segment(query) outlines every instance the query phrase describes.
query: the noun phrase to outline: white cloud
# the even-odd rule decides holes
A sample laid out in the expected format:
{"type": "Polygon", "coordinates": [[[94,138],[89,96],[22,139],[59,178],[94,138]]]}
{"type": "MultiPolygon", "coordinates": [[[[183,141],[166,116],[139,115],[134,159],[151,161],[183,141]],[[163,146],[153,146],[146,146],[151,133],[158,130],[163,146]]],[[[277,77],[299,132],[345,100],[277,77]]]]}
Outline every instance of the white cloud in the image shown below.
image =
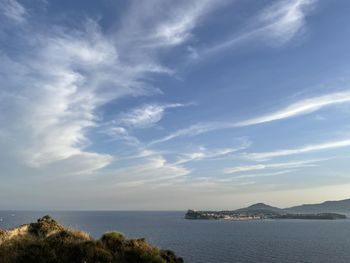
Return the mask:
{"type": "Polygon", "coordinates": [[[305,19],[309,12],[314,7],[318,0],[282,0],[280,1],[276,1],[271,5],[264,9],[259,14],[254,20],[251,26],[242,33],[200,52],[200,56],[203,56],[215,53],[235,46],[238,44],[248,41],[252,41],[258,39],[266,40],[270,45],[283,45],[295,38],[305,27],[305,19]]]}
{"type": "Polygon", "coordinates": [[[209,150],[204,147],[200,147],[199,151],[195,152],[182,154],[178,161],[177,160],[176,164],[181,164],[190,162],[210,159],[214,159],[219,157],[226,156],[244,149],[248,148],[251,144],[251,143],[247,141],[243,141],[243,142],[240,147],[232,148],[225,148],[221,149],[209,150]]]}
{"type": "Polygon", "coordinates": [[[115,159],[113,156],[106,154],[101,154],[90,152],[82,152],[69,157],[71,158],[66,158],[61,160],[50,163],[44,167],[39,167],[39,171],[45,172],[50,171],[50,175],[58,175],[62,176],[77,175],[84,175],[92,173],[99,169],[100,169],[108,165],[115,159]]]}
{"type": "Polygon", "coordinates": [[[85,152],[83,149],[88,141],[84,133],[85,129],[94,126],[95,117],[93,113],[103,98],[95,95],[95,91],[108,79],[97,74],[116,62],[116,52],[112,44],[105,40],[96,27],[90,32],[85,32],[84,38],[75,31],[63,33],[53,29],[48,36],[37,32],[22,36],[27,40],[31,50],[31,54],[23,54],[19,57],[10,57],[2,54],[0,69],[5,81],[2,88],[4,92],[0,98],[6,110],[1,113],[2,133],[7,139],[3,142],[2,147],[15,151],[17,156],[27,164],[33,167],[40,167],[61,160],[72,158],[90,159],[93,155],[102,163],[96,163],[96,168],[100,168],[102,164],[106,164],[106,156],[109,160],[108,155],[102,155],[85,152]]]}
{"type": "Polygon", "coordinates": [[[201,18],[207,13],[218,7],[223,1],[202,0],[186,1],[181,0],[176,2],[170,1],[166,1],[151,0],[144,3],[137,1],[135,1],[129,17],[125,19],[124,23],[127,23],[132,30],[128,32],[122,32],[132,38],[135,43],[140,44],[145,47],[152,47],[156,48],[163,47],[169,47],[183,43],[191,37],[191,32],[198,23],[201,18]],[[143,32],[143,38],[137,36],[139,32],[143,32]],[[141,17],[141,19],[135,22],[135,17],[141,17]],[[146,16],[143,14],[147,14],[146,20],[142,20],[146,16]]]}
{"type": "MultiPolygon", "coordinates": [[[[237,179],[253,178],[260,177],[269,177],[282,175],[291,173],[297,171],[297,169],[292,169],[288,170],[284,170],[275,172],[262,173],[252,174],[244,174],[232,177],[231,177],[228,179],[226,179],[231,181],[237,179]]],[[[309,167],[313,165],[309,165],[305,167],[309,167]]],[[[298,168],[303,168],[299,166],[298,168]]],[[[294,168],[293,166],[292,168],[294,168]]]]}
{"type": "Polygon", "coordinates": [[[159,122],[163,118],[164,114],[167,109],[181,107],[186,106],[183,104],[147,104],[140,107],[134,109],[129,112],[123,113],[119,116],[119,118],[116,122],[121,125],[124,125],[128,127],[139,128],[144,128],[149,127],[159,122]]]}
{"type": "Polygon", "coordinates": [[[8,18],[17,23],[20,23],[25,21],[27,13],[25,8],[19,3],[15,0],[2,0],[0,3],[0,12],[8,18]]]}
{"type": "Polygon", "coordinates": [[[199,123],[191,126],[187,128],[181,129],[177,131],[162,138],[154,140],[149,144],[151,145],[161,143],[171,140],[175,138],[180,137],[193,136],[212,131],[222,128],[222,124],[218,123],[211,123],[207,122],[209,123],[199,123]]]}
{"type": "MultiPolygon", "coordinates": [[[[202,15],[203,11],[206,7],[206,4],[203,4],[197,1],[193,1],[193,6],[189,9],[192,11],[188,12],[182,9],[174,11],[174,14],[171,15],[171,19],[165,23],[158,26],[154,35],[154,40],[155,45],[161,44],[162,45],[175,45],[179,44],[183,42],[190,36],[190,32],[193,28],[198,17],[202,15]]],[[[204,1],[205,3],[210,2],[208,1],[204,1]]]]}
{"type": "Polygon", "coordinates": [[[350,103],[350,91],[344,91],[342,92],[332,93],[316,97],[305,99],[294,103],[282,109],[272,113],[243,121],[235,124],[235,126],[246,126],[275,121],[278,120],[285,119],[297,116],[311,113],[321,109],[325,107],[343,103],[350,103]]]}
{"type": "Polygon", "coordinates": [[[282,169],[291,168],[310,167],[315,166],[315,162],[317,162],[320,160],[308,160],[308,161],[288,162],[282,163],[256,164],[254,165],[238,166],[230,168],[226,168],[224,169],[224,173],[229,174],[246,172],[251,171],[263,170],[268,169],[279,169],[284,168],[282,169]]]}
{"type": "Polygon", "coordinates": [[[118,37],[117,44],[125,49],[130,49],[130,51],[136,46],[138,50],[134,51],[133,58],[137,59],[141,57],[147,57],[153,49],[155,54],[161,48],[170,48],[182,44],[188,40],[192,35],[191,31],[197,26],[203,16],[208,13],[217,8],[225,1],[221,0],[216,1],[208,0],[201,0],[187,1],[181,0],[176,2],[167,0],[160,1],[158,0],[152,0],[145,2],[134,1],[131,6],[128,15],[124,17],[122,23],[126,26],[115,35],[118,37]],[[142,52],[147,49],[148,53],[142,52]]]}
{"type": "MultiPolygon", "coordinates": [[[[153,1],[152,7],[135,1],[136,9],[125,12],[124,23],[121,23],[122,27],[108,37],[102,32],[95,21],[88,20],[79,28],[70,28],[60,25],[44,25],[40,27],[32,26],[30,21],[20,24],[23,30],[14,30],[12,35],[0,35],[0,37],[11,37],[13,43],[21,43],[16,54],[0,49],[0,72],[2,80],[2,86],[0,94],[1,109],[0,116],[0,144],[4,155],[15,163],[23,164],[36,169],[60,168],[59,163],[69,165],[75,171],[91,172],[102,168],[111,163],[113,158],[108,154],[85,150],[92,144],[87,136],[87,131],[99,128],[100,121],[96,111],[107,103],[128,95],[136,96],[153,94],[160,91],[151,85],[149,73],[171,74],[172,70],[168,69],[158,62],[158,47],[148,45],[149,30],[159,33],[162,26],[168,24],[169,29],[164,37],[171,41],[172,36],[187,35],[203,12],[208,11],[208,3],[176,4],[179,11],[184,11],[184,17],[172,12],[161,18],[158,14],[163,14],[161,1],[153,1]],[[154,12],[154,6],[160,6],[159,12],[154,12]],[[140,7],[147,7],[147,12],[140,7]],[[190,14],[194,15],[189,22],[190,14]],[[135,10],[140,13],[135,16],[135,10]],[[176,23],[183,26],[177,27],[176,23]]],[[[175,104],[161,107],[147,108],[143,115],[137,120],[129,121],[130,125],[145,125],[159,121],[167,107],[175,107],[175,104]]],[[[27,13],[23,6],[14,1],[6,0],[1,2],[0,7],[7,17],[20,22],[27,13]]],[[[117,127],[111,131],[117,136],[123,136],[131,141],[132,137],[117,127]]],[[[162,47],[172,46],[176,43],[169,44],[164,41],[162,47]]],[[[133,143],[139,143],[135,137],[133,143]]]]}
{"type": "Polygon", "coordinates": [[[144,159],[143,164],[139,164],[125,169],[121,169],[113,171],[114,179],[117,182],[116,185],[137,181],[142,185],[149,183],[155,184],[158,182],[165,182],[170,183],[174,180],[178,180],[179,178],[183,178],[191,172],[180,165],[172,164],[168,162],[162,155],[152,152],[152,154],[143,155],[144,159]]]}
{"type": "Polygon", "coordinates": [[[305,146],[300,148],[286,149],[269,152],[251,153],[245,155],[248,159],[260,161],[258,160],[267,160],[273,158],[286,156],[302,154],[320,151],[325,151],[339,148],[348,147],[350,146],[350,140],[342,140],[338,141],[326,142],[325,143],[310,145],[305,146]]]}
{"type": "Polygon", "coordinates": [[[124,156],[118,159],[119,160],[128,160],[139,159],[150,158],[154,156],[162,156],[160,152],[159,151],[155,151],[150,149],[142,148],[142,147],[138,149],[136,154],[135,154],[124,156]]]}
{"type": "Polygon", "coordinates": [[[283,44],[291,40],[296,34],[302,30],[305,24],[305,18],[310,10],[313,8],[317,1],[318,0],[283,0],[273,4],[262,12],[259,17],[259,21],[265,25],[262,32],[273,40],[278,42],[279,44],[283,44]]]}
{"type": "Polygon", "coordinates": [[[110,122],[112,123],[108,123],[105,125],[103,126],[107,126],[100,132],[106,134],[114,140],[118,140],[122,141],[127,144],[131,146],[135,146],[138,147],[142,145],[142,143],[134,136],[130,135],[130,133],[123,127],[117,126],[116,127],[114,122],[110,122]]]}
{"type": "MultiPolygon", "coordinates": [[[[90,153],[83,149],[89,144],[86,131],[97,126],[95,112],[97,108],[112,100],[128,95],[139,95],[157,91],[144,80],[147,73],[152,72],[170,74],[171,70],[158,63],[157,48],[162,47],[169,47],[180,44],[187,40],[199,19],[218,5],[212,1],[199,1],[175,3],[172,9],[165,8],[168,4],[155,1],[145,4],[136,3],[124,18],[123,26],[115,35],[115,39],[110,39],[103,35],[95,21],[87,21],[85,28],[73,30],[61,27],[53,26],[43,32],[30,32],[21,36],[32,52],[15,57],[2,52],[0,67],[3,78],[3,86],[0,99],[6,112],[0,116],[2,127],[0,132],[3,146],[31,167],[39,167],[71,158],[87,158],[94,156],[102,162],[96,164],[96,170],[106,165],[111,157],[107,154],[90,153]],[[159,12],[154,12],[155,7],[165,10],[159,17],[159,12]],[[10,119],[17,119],[16,124],[10,119]],[[17,138],[15,142],[10,138],[17,138]]],[[[123,115],[120,124],[130,127],[147,127],[161,120],[167,108],[184,106],[180,104],[171,104],[167,105],[148,105],[123,115]]],[[[226,124],[202,123],[174,133],[153,143],[163,142],[181,136],[195,135],[226,127],[226,124]]],[[[0,6],[5,16],[17,22],[23,21],[27,13],[24,7],[14,0],[4,0],[0,6]]],[[[118,126],[112,131],[116,135],[137,145],[138,140],[118,126]]],[[[292,7],[295,13],[302,7],[301,3],[292,7]]],[[[268,12],[264,16],[269,17],[268,12]]]]}
{"type": "Polygon", "coordinates": [[[190,58],[194,60],[198,59],[200,57],[198,51],[195,47],[191,46],[188,46],[187,49],[188,54],[189,58],[190,58]]]}
{"type": "Polygon", "coordinates": [[[346,90],[343,91],[331,93],[323,95],[300,100],[293,103],[281,109],[271,113],[249,119],[238,122],[231,121],[221,122],[202,122],[174,132],[162,138],[152,141],[151,144],[161,143],[180,137],[195,136],[201,134],[219,130],[255,125],[263,123],[266,123],[308,114],[315,112],[324,108],[346,103],[350,103],[350,92],[346,90]]]}

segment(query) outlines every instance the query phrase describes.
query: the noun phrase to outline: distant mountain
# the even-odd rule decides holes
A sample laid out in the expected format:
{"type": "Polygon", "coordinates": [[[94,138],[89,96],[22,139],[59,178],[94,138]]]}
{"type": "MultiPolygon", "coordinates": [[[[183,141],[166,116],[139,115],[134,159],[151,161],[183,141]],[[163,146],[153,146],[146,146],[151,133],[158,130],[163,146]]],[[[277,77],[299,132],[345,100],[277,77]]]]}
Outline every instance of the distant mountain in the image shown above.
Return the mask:
{"type": "Polygon", "coordinates": [[[263,203],[256,203],[258,204],[254,204],[245,208],[243,208],[235,210],[235,212],[244,213],[253,213],[262,212],[266,213],[269,212],[273,213],[284,214],[285,213],[284,209],[283,209],[276,207],[271,206],[263,203]]]}
{"type": "Polygon", "coordinates": [[[350,214],[350,198],[345,200],[335,201],[327,201],[322,203],[316,204],[305,204],[284,209],[276,207],[271,206],[263,203],[259,203],[240,209],[234,210],[234,212],[245,213],[254,213],[261,212],[266,213],[271,212],[281,214],[293,213],[294,214],[301,213],[305,214],[328,213],[341,213],[350,214]]]}
{"type": "Polygon", "coordinates": [[[343,213],[350,214],[350,199],[345,199],[347,200],[333,201],[328,201],[318,204],[305,204],[284,209],[286,211],[289,213],[343,213]]]}
{"type": "Polygon", "coordinates": [[[185,216],[186,219],[218,219],[241,220],[264,219],[270,218],[289,219],[335,219],[346,218],[345,214],[350,215],[350,198],[345,200],[335,201],[328,201],[318,204],[306,204],[283,209],[262,203],[257,203],[247,207],[235,210],[213,211],[202,211],[188,210],[185,216]]]}

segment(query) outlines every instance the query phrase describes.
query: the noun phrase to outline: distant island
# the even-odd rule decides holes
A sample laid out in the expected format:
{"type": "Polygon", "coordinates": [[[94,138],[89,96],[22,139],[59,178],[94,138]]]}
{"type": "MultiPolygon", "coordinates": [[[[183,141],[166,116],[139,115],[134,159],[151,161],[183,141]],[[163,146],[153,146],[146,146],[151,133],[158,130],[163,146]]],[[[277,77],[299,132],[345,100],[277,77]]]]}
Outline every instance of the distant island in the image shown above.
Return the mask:
{"type": "Polygon", "coordinates": [[[128,239],[118,232],[110,232],[106,233],[98,240],[93,239],[90,235],[82,231],[67,228],[60,224],[49,216],[45,216],[34,223],[26,224],[10,230],[0,230],[0,262],[5,263],[15,263],[19,262],[32,263],[37,263],[41,262],[50,263],[63,262],[108,263],[182,263],[184,259],[177,257],[171,250],[161,250],[147,243],[144,238],[138,239],[128,239]]]}
{"type": "Polygon", "coordinates": [[[328,220],[345,219],[348,217],[344,214],[350,213],[350,198],[345,200],[337,201],[329,201],[319,204],[310,204],[285,208],[284,209],[272,206],[262,203],[258,203],[245,208],[233,210],[215,211],[202,211],[188,210],[184,217],[187,219],[204,219],[211,220],[215,219],[236,220],[251,220],[274,219],[311,219],[328,220]]]}

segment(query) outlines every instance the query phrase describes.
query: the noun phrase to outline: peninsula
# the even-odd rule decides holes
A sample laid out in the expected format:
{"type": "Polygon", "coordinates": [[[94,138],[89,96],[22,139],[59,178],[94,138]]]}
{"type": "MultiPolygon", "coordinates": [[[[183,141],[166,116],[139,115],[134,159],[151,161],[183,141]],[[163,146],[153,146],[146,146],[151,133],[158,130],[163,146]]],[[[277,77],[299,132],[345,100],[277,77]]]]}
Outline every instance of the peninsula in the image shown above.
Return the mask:
{"type": "Polygon", "coordinates": [[[187,219],[200,219],[215,220],[219,219],[230,220],[251,220],[274,219],[306,219],[327,220],[346,219],[346,213],[350,213],[350,199],[338,201],[326,202],[321,204],[309,205],[305,205],[296,207],[281,209],[283,208],[274,207],[263,203],[259,203],[243,208],[234,210],[212,211],[204,211],[188,210],[184,217],[187,219]],[[344,213],[344,214],[336,213],[340,211],[344,213]],[[303,213],[299,212],[302,208],[303,213]]]}

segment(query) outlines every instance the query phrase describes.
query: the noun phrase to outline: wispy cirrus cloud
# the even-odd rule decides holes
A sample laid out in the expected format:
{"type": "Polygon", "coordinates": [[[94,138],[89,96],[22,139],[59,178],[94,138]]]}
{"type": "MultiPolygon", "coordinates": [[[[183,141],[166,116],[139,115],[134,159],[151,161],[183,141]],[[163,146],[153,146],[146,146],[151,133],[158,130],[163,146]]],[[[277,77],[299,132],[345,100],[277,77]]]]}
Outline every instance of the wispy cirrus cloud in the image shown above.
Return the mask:
{"type": "Polygon", "coordinates": [[[164,179],[167,183],[171,183],[172,180],[177,180],[185,177],[191,172],[186,168],[177,164],[172,164],[167,161],[162,155],[155,152],[150,153],[152,154],[146,154],[142,156],[143,162],[126,168],[113,171],[112,175],[116,173],[117,177],[113,179],[118,186],[135,182],[140,182],[136,185],[140,186],[149,183],[155,184],[157,182],[164,182],[164,179]]]}
{"type": "Polygon", "coordinates": [[[317,0],[282,0],[275,2],[261,11],[253,20],[251,26],[241,33],[231,38],[199,52],[199,57],[204,57],[211,54],[216,53],[235,46],[244,42],[259,39],[266,41],[270,44],[277,46],[285,44],[294,38],[295,38],[298,33],[302,32],[305,26],[305,20],[310,11],[316,6],[317,0]]]}
{"type": "Polygon", "coordinates": [[[203,0],[201,1],[195,1],[189,2],[179,8],[175,8],[172,10],[168,10],[170,17],[167,22],[162,24],[157,27],[153,35],[151,36],[152,40],[152,45],[176,45],[181,43],[187,40],[191,35],[191,31],[195,26],[199,18],[218,6],[222,0],[217,1],[214,5],[214,1],[208,0],[203,0]]]}
{"type": "MultiPolygon", "coordinates": [[[[193,29],[197,26],[201,19],[207,14],[220,7],[226,1],[222,0],[214,1],[210,0],[178,1],[175,3],[168,0],[163,1],[155,0],[151,0],[146,3],[135,1],[133,2],[128,15],[123,20],[124,28],[116,34],[119,39],[118,44],[130,48],[137,46],[141,49],[154,49],[170,47],[182,44],[191,38],[193,29]]],[[[143,55],[136,52],[135,58],[143,55]]]]}
{"type": "Polygon", "coordinates": [[[269,152],[251,153],[246,154],[245,157],[249,159],[259,161],[263,160],[267,160],[278,157],[281,157],[293,155],[303,154],[321,151],[326,151],[340,148],[349,147],[350,147],[350,140],[341,140],[337,141],[334,141],[326,142],[318,144],[309,145],[298,148],[286,149],[278,150],[269,152]]]}
{"type": "MultiPolygon", "coordinates": [[[[22,30],[14,30],[12,35],[4,34],[2,40],[17,44],[15,53],[1,47],[0,60],[0,72],[3,82],[0,98],[2,110],[0,114],[0,143],[4,154],[15,163],[19,163],[43,170],[53,166],[57,169],[61,167],[58,163],[74,166],[76,170],[92,172],[108,165],[113,161],[113,156],[107,153],[101,153],[85,149],[92,144],[86,132],[93,129],[99,129],[100,122],[97,110],[108,103],[126,96],[139,96],[153,94],[160,91],[151,84],[152,74],[171,74],[173,71],[159,62],[160,53],[159,48],[164,52],[168,49],[180,44],[185,41],[203,13],[210,11],[214,4],[210,1],[179,2],[171,5],[174,9],[170,8],[161,1],[153,1],[144,5],[135,1],[130,10],[126,11],[120,28],[108,35],[95,20],[87,19],[76,24],[72,27],[57,19],[38,27],[31,24],[32,20],[15,25],[22,30]],[[150,45],[149,36],[160,40],[156,45],[150,45]],[[154,12],[155,5],[160,12],[154,12]]],[[[136,126],[151,124],[162,117],[165,109],[176,105],[168,105],[164,107],[148,107],[142,116],[129,116],[128,124],[136,126]]],[[[6,17],[18,22],[23,21],[28,13],[25,6],[14,0],[5,0],[0,3],[0,9],[6,17]]],[[[117,135],[130,140],[137,144],[137,140],[119,128],[112,131],[117,135]]]]}
{"type": "Polygon", "coordinates": [[[274,112],[236,123],[235,126],[239,127],[244,126],[248,126],[257,124],[270,122],[294,117],[311,113],[319,110],[325,107],[345,103],[350,103],[350,91],[344,91],[342,92],[338,92],[310,98],[298,101],[289,105],[286,107],[274,112]]]}
{"type": "Polygon", "coordinates": [[[0,10],[2,14],[3,15],[9,19],[17,23],[20,23],[25,21],[26,19],[27,12],[25,8],[18,2],[15,0],[2,0],[0,4],[0,10]]]}
{"type": "Polygon", "coordinates": [[[292,39],[303,29],[305,25],[305,21],[306,17],[309,13],[315,6],[318,0],[285,0],[281,1],[278,1],[265,9],[261,13],[258,18],[258,21],[264,24],[262,30],[262,34],[266,35],[274,41],[276,41],[280,44],[284,44],[292,39]]]}
{"type": "Polygon", "coordinates": [[[258,164],[242,166],[238,166],[224,169],[224,173],[228,174],[241,173],[260,170],[275,169],[284,169],[289,168],[287,169],[294,168],[307,167],[311,167],[316,166],[315,162],[319,162],[319,160],[309,160],[307,161],[288,162],[280,163],[274,163],[258,164]]]}
{"type": "MultiPolygon", "coordinates": [[[[26,43],[31,50],[30,54],[23,51],[20,56],[13,56],[4,50],[1,55],[0,71],[6,82],[3,86],[0,100],[6,109],[0,116],[2,133],[6,140],[2,141],[2,147],[13,153],[19,161],[33,167],[40,167],[71,158],[77,162],[86,163],[85,157],[89,159],[94,158],[97,169],[105,165],[112,158],[107,154],[90,153],[83,150],[88,141],[84,133],[86,129],[94,126],[95,118],[93,113],[96,108],[104,99],[104,93],[99,86],[109,81],[109,68],[114,64],[117,57],[115,48],[109,41],[105,39],[94,22],[90,21],[82,31],[69,31],[63,32],[58,28],[52,29],[48,35],[40,31],[27,33],[21,32],[21,39],[26,39],[26,43]],[[97,90],[101,91],[101,96],[93,96],[97,90]],[[106,72],[102,75],[96,76],[102,71],[106,72]],[[16,122],[11,121],[16,118],[16,122]]],[[[118,97],[120,93],[113,94],[118,97]]],[[[24,23],[22,27],[28,27],[24,23]]]]}
{"type": "Polygon", "coordinates": [[[204,122],[202,123],[198,123],[191,126],[190,127],[178,130],[162,138],[151,141],[149,144],[152,145],[165,142],[171,140],[175,138],[182,137],[193,136],[208,132],[213,131],[224,128],[223,125],[226,126],[226,125],[222,123],[208,122],[204,122]]]}
{"type": "Polygon", "coordinates": [[[270,177],[282,175],[289,174],[293,172],[295,172],[299,170],[298,168],[312,167],[316,165],[308,165],[306,166],[298,166],[297,168],[293,167],[291,167],[292,169],[278,171],[274,172],[259,173],[253,174],[255,173],[249,174],[251,173],[246,174],[242,174],[237,176],[231,177],[226,180],[231,181],[238,179],[254,178],[263,177],[270,177]]]}
{"type": "Polygon", "coordinates": [[[229,155],[236,152],[240,151],[249,147],[251,143],[247,141],[243,142],[241,146],[234,148],[227,148],[219,149],[209,150],[204,147],[200,147],[198,152],[194,152],[182,154],[178,161],[176,161],[176,164],[181,164],[190,162],[195,161],[205,160],[212,159],[229,155]]]}
{"type": "Polygon", "coordinates": [[[186,106],[185,104],[176,103],[172,104],[146,104],[131,110],[131,111],[120,114],[118,118],[115,122],[119,125],[123,125],[132,128],[144,128],[149,127],[159,122],[163,117],[167,109],[182,107],[186,106]]]}
{"type": "Polygon", "coordinates": [[[161,143],[180,137],[194,136],[201,134],[219,130],[249,126],[272,122],[309,114],[316,112],[324,108],[344,104],[350,103],[350,92],[347,90],[331,93],[299,100],[277,110],[267,114],[237,122],[233,121],[219,122],[203,122],[192,125],[187,128],[181,129],[162,138],[152,141],[151,144],[161,143]]]}
{"type": "MultiPolygon", "coordinates": [[[[112,140],[118,140],[123,142],[131,146],[138,147],[143,147],[142,143],[139,139],[132,135],[130,133],[126,128],[120,126],[116,126],[113,122],[111,123],[107,123],[100,133],[108,135],[112,140]]],[[[101,131],[101,126],[100,129],[101,131]]]]}
{"type": "Polygon", "coordinates": [[[187,153],[182,155],[176,163],[177,164],[181,164],[190,162],[195,161],[205,160],[213,158],[227,155],[237,151],[239,151],[239,149],[231,148],[223,149],[219,149],[208,152],[203,148],[201,148],[201,151],[197,152],[187,153]]]}

